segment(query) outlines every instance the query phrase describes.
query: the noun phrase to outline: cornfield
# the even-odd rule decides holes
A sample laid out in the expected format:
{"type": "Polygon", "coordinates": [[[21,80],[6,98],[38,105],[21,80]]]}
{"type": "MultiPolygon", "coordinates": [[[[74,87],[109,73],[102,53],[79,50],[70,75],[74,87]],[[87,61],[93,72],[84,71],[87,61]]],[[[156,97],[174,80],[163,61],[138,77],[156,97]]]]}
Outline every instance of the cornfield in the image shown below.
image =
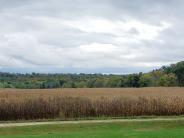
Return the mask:
{"type": "MultiPolygon", "coordinates": [[[[82,96],[76,95],[78,96],[65,95],[57,93],[53,94],[51,92],[47,92],[45,96],[44,93],[34,92],[26,92],[20,93],[22,92],[16,92],[19,90],[0,90],[0,120],[23,120],[46,119],[69,119],[93,117],[116,117],[139,116],[149,116],[153,115],[160,116],[184,115],[184,97],[180,95],[182,95],[182,90],[178,92],[173,91],[174,95],[170,96],[166,94],[169,91],[165,92],[165,97],[164,95],[160,96],[157,93],[154,97],[151,93],[151,95],[139,96],[139,94],[130,96],[131,95],[126,95],[114,93],[114,97],[106,95],[101,95],[98,97],[82,96]]],[[[161,91],[164,88],[160,88],[161,91]]],[[[173,87],[169,89],[174,89],[173,87]]]]}

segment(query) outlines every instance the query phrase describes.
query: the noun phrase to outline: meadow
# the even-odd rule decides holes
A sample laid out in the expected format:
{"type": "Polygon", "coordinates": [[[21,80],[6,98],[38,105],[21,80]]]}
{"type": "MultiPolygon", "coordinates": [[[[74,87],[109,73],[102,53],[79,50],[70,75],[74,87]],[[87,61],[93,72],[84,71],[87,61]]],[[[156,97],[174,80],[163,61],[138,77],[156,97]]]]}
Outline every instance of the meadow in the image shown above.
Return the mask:
{"type": "Polygon", "coordinates": [[[180,120],[174,121],[141,121],[125,122],[103,123],[93,123],[64,124],[46,125],[30,126],[14,127],[10,127],[0,128],[0,138],[44,138],[97,138],[183,138],[184,134],[184,121],[180,120]]]}
{"type": "Polygon", "coordinates": [[[59,119],[64,120],[84,118],[92,118],[115,117],[123,117],[146,116],[167,116],[184,115],[184,88],[174,87],[162,87],[158,88],[98,88],[68,89],[47,89],[43,90],[39,89],[32,89],[28,90],[20,89],[0,89],[0,121],[17,120],[25,120],[48,119],[59,119]]]}

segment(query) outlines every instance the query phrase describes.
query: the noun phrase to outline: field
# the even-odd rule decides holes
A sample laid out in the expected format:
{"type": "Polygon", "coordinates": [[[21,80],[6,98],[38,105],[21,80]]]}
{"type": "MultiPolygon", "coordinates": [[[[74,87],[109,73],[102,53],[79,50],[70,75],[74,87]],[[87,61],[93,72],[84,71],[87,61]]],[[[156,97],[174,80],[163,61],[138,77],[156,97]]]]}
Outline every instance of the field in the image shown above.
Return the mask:
{"type": "Polygon", "coordinates": [[[24,120],[47,119],[59,119],[64,120],[84,118],[91,118],[114,117],[122,117],[145,116],[169,116],[184,115],[184,88],[166,88],[136,88],[114,89],[105,88],[103,89],[57,89],[35,90],[3,89],[0,90],[0,121],[17,120],[24,120]]]}
{"type": "Polygon", "coordinates": [[[11,127],[0,128],[0,138],[54,138],[149,138],[183,138],[184,134],[184,121],[180,120],[173,120],[171,121],[143,121],[125,122],[103,123],[89,123],[65,124],[45,125],[33,126],[11,127]]]}
{"type": "Polygon", "coordinates": [[[60,96],[75,97],[85,97],[94,99],[104,97],[110,98],[123,97],[131,97],[129,98],[136,97],[134,98],[141,97],[153,97],[151,98],[157,97],[155,98],[162,97],[180,97],[184,98],[184,88],[176,87],[159,87],[161,88],[155,87],[152,88],[76,88],[78,89],[74,88],[54,89],[0,89],[0,99],[19,100],[27,98],[41,97],[44,98],[60,96]]]}
{"type": "Polygon", "coordinates": [[[0,138],[55,138],[125,138],[174,138],[183,138],[184,134],[184,117],[180,117],[184,115],[184,88],[175,87],[167,88],[161,87],[163,88],[122,88],[124,89],[117,88],[111,89],[107,88],[93,89],[39,89],[32,89],[28,90],[20,89],[0,89],[0,120],[2,123],[9,124],[5,121],[15,121],[26,122],[26,120],[33,122],[37,120],[42,121],[56,120],[54,121],[62,120],[62,124],[48,124],[25,126],[11,126],[3,127],[3,124],[0,125],[0,138]],[[86,123],[82,123],[79,121],[72,123],[63,123],[63,120],[75,120],[77,119],[84,120],[91,119],[102,120],[99,122],[93,122],[87,121],[86,123]],[[166,120],[162,119],[157,120],[151,119],[149,121],[145,119],[137,119],[132,121],[130,118],[141,118],[144,117],[149,118],[153,116],[157,118],[164,117],[171,118],[176,117],[176,120],[170,119],[166,120]],[[113,122],[103,121],[103,119],[110,119],[114,118],[127,118],[131,121],[111,121],[113,122]]]}

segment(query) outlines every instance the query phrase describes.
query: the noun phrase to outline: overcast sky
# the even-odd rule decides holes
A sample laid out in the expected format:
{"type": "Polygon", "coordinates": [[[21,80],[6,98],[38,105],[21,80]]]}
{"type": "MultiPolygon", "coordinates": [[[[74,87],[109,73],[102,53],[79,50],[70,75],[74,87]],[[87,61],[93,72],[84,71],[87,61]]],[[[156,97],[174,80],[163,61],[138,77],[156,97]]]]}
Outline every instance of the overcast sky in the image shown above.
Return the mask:
{"type": "Polygon", "coordinates": [[[0,0],[0,71],[25,72],[29,72],[33,71],[38,72],[65,72],[104,73],[129,73],[133,72],[146,71],[183,60],[184,56],[184,0],[0,0]]]}

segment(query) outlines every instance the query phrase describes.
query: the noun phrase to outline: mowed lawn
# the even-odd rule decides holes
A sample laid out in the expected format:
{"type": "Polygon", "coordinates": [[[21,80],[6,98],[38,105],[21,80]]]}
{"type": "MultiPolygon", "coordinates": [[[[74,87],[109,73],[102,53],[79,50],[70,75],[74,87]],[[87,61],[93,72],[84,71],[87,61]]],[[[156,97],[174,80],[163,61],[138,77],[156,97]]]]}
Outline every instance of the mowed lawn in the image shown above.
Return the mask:
{"type": "Polygon", "coordinates": [[[33,126],[19,127],[12,127],[0,128],[0,138],[184,138],[184,121],[152,121],[138,122],[134,121],[136,122],[127,122],[105,123],[96,123],[78,124],[46,125],[33,126]]]}

